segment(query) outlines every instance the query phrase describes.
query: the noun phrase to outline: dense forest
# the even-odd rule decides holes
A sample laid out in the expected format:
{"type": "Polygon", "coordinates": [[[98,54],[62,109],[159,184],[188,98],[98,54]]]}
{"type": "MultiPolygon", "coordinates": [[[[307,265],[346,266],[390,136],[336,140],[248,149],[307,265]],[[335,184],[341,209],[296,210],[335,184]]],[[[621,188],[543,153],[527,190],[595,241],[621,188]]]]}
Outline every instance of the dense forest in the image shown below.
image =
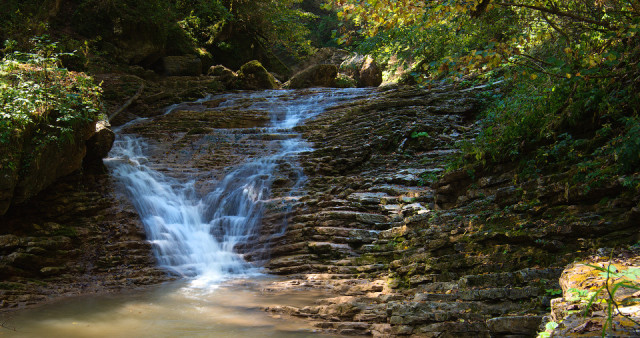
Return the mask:
{"type": "MultiPolygon", "coordinates": [[[[595,204],[608,205],[610,198],[599,194],[613,190],[634,204],[640,192],[640,3],[633,0],[370,0],[4,0],[0,5],[0,173],[5,179],[0,185],[0,216],[55,180],[51,177],[21,186],[20,178],[48,164],[34,160],[36,153],[83,162],[75,155],[55,155],[51,149],[90,138],[83,131],[88,124],[111,119],[116,125],[127,121],[112,119],[147,90],[148,101],[136,108],[140,111],[199,97],[202,93],[236,89],[295,88],[293,78],[327,50],[369,57],[381,67],[383,88],[416,88],[426,92],[440,88],[464,90],[478,102],[478,109],[469,117],[478,133],[457,141],[443,171],[422,173],[419,182],[437,185],[453,173],[463,173],[464,180],[474,180],[504,167],[514,171],[513,184],[521,184],[562,172],[566,193],[576,190],[595,204]],[[168,59],[187,56],[198,60],[195,70],[186,72],[207,88],[168,97],[167,83],[173,74],[168,59]],[[265,69],[264,82],[254,75],[265,69]],[[235,80],[224,80],[230,73],[235,80]]],[[[430,125],[411,128],[408,141],[430,140],[430,125]]],[[[355,87],[356,81],[332,73],[329,87],[355,87]]],[[[624,286],[638,291],[638,274],[623,275],[624,286]]],[[[424,159],[406,151],[402,158],[420,166],[424,159]]],[[[603,243],[612,247],[630,245],[638,241],[637,234],[625,243],[603,243]]],[[[534,197],[526,204],[533,209],[544,203],[534,197]]],[[[72,170],[54,169],[58,173],[69,174],[72,170]]],[[[609,303],[609,319],[615,300],[609,303]]]]}

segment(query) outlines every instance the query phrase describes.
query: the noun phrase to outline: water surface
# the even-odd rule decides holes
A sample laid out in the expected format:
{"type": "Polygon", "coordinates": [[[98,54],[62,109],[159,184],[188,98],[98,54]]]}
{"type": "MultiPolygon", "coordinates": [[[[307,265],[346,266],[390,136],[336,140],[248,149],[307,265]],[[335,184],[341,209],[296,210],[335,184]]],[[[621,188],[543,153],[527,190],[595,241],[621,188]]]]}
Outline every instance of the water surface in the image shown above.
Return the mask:
{"type": "Polygon", "coordinates": [[[64,299],[38,308],[3,314],[3,320],[7,327],[17,330],[2,329],[0,336],[16,337],[236,337],[328,337],[314,332],[309,322],[294,318],[275,318],[260,308],[265,306],[283,305],[302,306],[311,304],[319,295],[317,291],[292,291],[285,294],[264,293],[259,290],[272,278],[261,278],[248,281],[237,280],[214,288],[195,288],[184,281],[171,283],[131,292],[97,296],[83,296],[64,299]]]}

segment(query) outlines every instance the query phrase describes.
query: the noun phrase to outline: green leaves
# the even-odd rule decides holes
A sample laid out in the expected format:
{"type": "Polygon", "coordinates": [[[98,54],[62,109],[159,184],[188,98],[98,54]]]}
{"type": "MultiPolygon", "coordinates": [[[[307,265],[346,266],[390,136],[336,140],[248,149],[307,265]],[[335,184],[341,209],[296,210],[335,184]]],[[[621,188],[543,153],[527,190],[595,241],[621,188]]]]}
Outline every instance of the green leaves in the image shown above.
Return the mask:
{"type": "Polygon", "coordinates": [[[0,61],[0,142],[9,143],[14,136],[24,130],[31,129],[36,130],[36,137],[40,137],[45,141],[60,138],[69,140],[73,132],[73,128],[79,123],[84,123],[94,120],[101,107],[100,96],[100,88],[94,84],[90,77],[80,73],[74,73],[58,67],[60,53],[56,50],[57,44],[48,42],[48,37],[33,38],[35,49],[28,53],[16,52],[10,54],[0,61]]]}

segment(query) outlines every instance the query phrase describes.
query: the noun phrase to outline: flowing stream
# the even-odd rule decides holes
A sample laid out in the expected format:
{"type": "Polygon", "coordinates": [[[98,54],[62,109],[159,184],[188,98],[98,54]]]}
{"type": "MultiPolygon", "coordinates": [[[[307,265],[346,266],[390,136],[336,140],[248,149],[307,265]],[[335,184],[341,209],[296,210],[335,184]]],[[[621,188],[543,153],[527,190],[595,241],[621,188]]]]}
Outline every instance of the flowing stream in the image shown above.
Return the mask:
{"type": "MultiPolygon", "coordinates": [[[[196,192],[194,179],[178,180],[153,169],[144,153],[145,141],[141,137],[130,135],[119,135],[110,154],[109,162],[114,176],[124,185],[143,222],[149,239],[153,245],[155,256],[161,266],[181,276],[191,278],[195,286],[208,286],[229,278],[257,274],[256,267],[246,262],[236,249],[240,245],[246,243],[259,229],[265,203],[269,199],[271,183],[275,172],[282,163],[289,163],[296,177],[292,193],[303,183],[304,176],[295,158],[296,154],[310,150],[308,146],[292,129],[306,119],[315,117],[328,107],[364,95],[368,89],[335,90],[317,89],[300,94],[293,91],[273,91],[227,94],[205,98],[203,102],[224,100],[214,109],[260,111],[269,112],[270,126],[250,128],[252,133],[266,134],[277,143],[274,151],[235,166],[225,177],[211,185],[214,189],[201,193],[196,192]]],[[[180,110],[180,106],[171,106],[166,113],[180,110]]],[[[190,105],[189,109],[200,109],[190,105]]]]}
{"type": "MultiPolygon", "coordinates": [[[[293,320],[277,320],[258,310],[260,306],[279,304],[295,305],[310,304],[317,295],[307,292],[268,296],[260,292],[260,287],[272,278],[262,274],[259,266],[246,261],[237,247],[249,244],[259,231],[265,206],[271,197],[271,185],[280,166],[287,164],[291,184],[288,193],[293,197],[303,185],[305,179],[295,155],[310,150],[309,145],[292,129],[306,119],[315,117],[329,107],[351,100],[365,98],[371,91],[364,89],[314,89],[302,91],[277,91],[247,92],[209,96],[199,101],[168,107],[165,114],[172,114],[181,110],[230,110],[268,113],[270,123],[265,126],[215,130],[226,137],[242,134],[259,135],[268,141],[258,146],[268,150],[248,153],[254,154],[233,165],[220,178],[196,179],[189,174],[181,175],[154,162],[149,153],[156,149],[145,138],[129,131],[132,126],[142,127],[155,121],[147,119],[139,119],[117,129],[117,139],[106,163],[139,214],[159,265],[184,279],[177,282],[141,291],[109,296],[79,297],[58,302],[34,310],[18,312],[9,324],[26,330],[19,331],[15,336],[34,337],[125,337],[152,336],[156,337],[199,336],[207,337],[306,336],[312,333],[306,323],[293,320]],[[214,107],[208,107],[206,102],[220,102],[214,107]]],[[[198,177],[206,177],[206,169],[199,169],[198,177]]],[[[284,222],[279,232],[286,230],[284,222]]]]}

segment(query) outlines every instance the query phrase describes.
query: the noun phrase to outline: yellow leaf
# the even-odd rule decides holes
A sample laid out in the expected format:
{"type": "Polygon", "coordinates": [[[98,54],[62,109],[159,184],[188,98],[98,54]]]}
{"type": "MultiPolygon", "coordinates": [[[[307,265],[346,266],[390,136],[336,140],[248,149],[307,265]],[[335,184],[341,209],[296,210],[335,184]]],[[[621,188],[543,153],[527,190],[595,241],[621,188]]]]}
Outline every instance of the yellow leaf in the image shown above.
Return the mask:
{"type": "Polygon", "coordinates": [[[533,80],[537,79],[537,75],[535,74],[531,74],[530,78],[533,80]]]}
{"type": "Polygon", "coordinates": [[[567,73],[566,76],[569,80],[572,76],[570,73],[567,73]]]}

